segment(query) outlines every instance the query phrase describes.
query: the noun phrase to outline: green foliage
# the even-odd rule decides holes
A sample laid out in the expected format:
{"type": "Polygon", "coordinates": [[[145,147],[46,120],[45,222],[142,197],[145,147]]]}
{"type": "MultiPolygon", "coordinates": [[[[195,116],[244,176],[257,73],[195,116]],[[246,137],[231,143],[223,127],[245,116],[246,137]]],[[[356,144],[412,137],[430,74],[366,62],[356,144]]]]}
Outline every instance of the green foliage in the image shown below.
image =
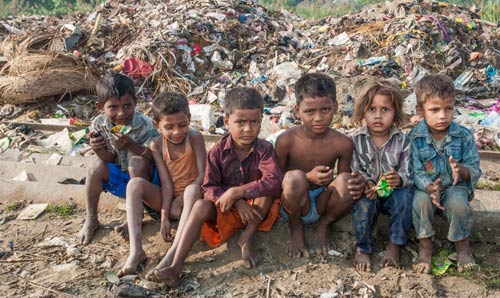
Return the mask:
{"type": "Polygon", "coordinates": [[[104,0],[23,0],[1,0],[2,4],[0,11],[0,16],[14,15],[18,14],[41,15],[54,15],[58,16],[70,14],[77,12],[86,12],[91,10],[98,6],[99,4],[104,2],[104,0]]]}
{"type": "Polygon", "coordinates": [[[8,211],[15,211],[22,208],[24,205],[24,203],[20,202],[14,202],[10,203],[5,206],[5,210],[8,211]]]}
{"type": "Polygon", "coordinates": [[[65,217],[74,214],[76,211],[76,206],[72,203],[68,202],[66,203],[59,204],[53,205],[54,204],[49,204],[46,210],[47,213],[51,213],[57,215],[61,217],[65,217]]]}
{"type": "Polygon", "coordinates": [[[475,187],[476,189],[491,190],[496,191],[500,191],[500,182],[496,182],[481,178],[480,178],[478,182],[475,187]]]}
{"type": "MultiPolygon", "coordinates": [[[[365,0],[343,1],[312,0],[308,3],[302,3],[297,5],[295,1],[289,0],[256,0],[262,5],[269,9],[276,10],[284,9],[295,12],[298,15],[304,18],[314,18],[316,19],[328,16],[338,17],[358,11],[367,5],[381,2],[385,2],[385,0],[365,0]]],[[[500,22],[500,0],[441,0],[442,2],[446,2],[469,8],[475,5],[475,8],[479,10],[479,14],[481,18],[489,21],[496,22],[500,22]]]]}

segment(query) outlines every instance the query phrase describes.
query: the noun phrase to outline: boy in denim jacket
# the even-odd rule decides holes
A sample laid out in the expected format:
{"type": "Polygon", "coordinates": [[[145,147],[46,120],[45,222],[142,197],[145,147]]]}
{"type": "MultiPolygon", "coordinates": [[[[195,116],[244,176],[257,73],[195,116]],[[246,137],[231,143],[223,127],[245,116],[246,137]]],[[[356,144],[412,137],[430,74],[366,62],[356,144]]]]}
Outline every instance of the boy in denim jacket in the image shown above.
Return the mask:
{"type": "Polygon", "coordinates": [[[452,81],[444,75],[428,75],[418,82],[415,88],[417,99],[417,112],[423,119],[410,133],[415,191],[412,214],[413,222],[419,243],[418,257],[413,267],[417,273],[430,273],[432,250],[431,238],[434,234],[432,225],[436,208],[443,211],[449,222],[448,239],[456,244],[458,271],[471,268],[476,264],[470,248],[469,237],[472,225],[472,211],[469,201],[473,196],[473,189],[481,174],[479,156],[475,143],[474,137],[471,131],[453,121],[454,107],[454,87],[452,81]]]}

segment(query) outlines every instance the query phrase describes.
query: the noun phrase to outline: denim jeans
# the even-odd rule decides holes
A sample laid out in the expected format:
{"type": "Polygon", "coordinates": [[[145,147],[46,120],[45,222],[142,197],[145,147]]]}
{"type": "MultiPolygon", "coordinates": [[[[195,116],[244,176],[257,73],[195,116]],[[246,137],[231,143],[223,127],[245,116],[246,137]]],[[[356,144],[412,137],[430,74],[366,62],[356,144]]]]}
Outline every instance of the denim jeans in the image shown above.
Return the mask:
{"type": "MultiPolygon", "coordinates": [[[[472,217],[472,209],[469,203],[468,187],[464,186],[451,186],[441,192],[441,205],[445,208],[444,212],[450,225],[447,237],[449,241],[456,242],[468,238],[470,234],[473,222],[472,217]]],[[[430,196],[425,192],[420,190],[416,190],[413,202],[413,208],[412,212],[413,222],[417,238],[419,239],[432,237],[434,234],[433,225],[436,208],[432,203],[430,196]]]]}
{"type": "Polygon", "coordinates": [[[404,245],[407,241],[407,231],[411,223],[411,216],[413,193],[412,189],[404,188],[399,188],[394,190],[392,194],[386,199],[379,198],[375,200],[371,200],[363,196],[355,203],[353,214],[353,224],[355,229],[357,250],[368,254],[372,252],[373,248],[372,231],[377,219],[378,213],[389,214],[389,241],[397,245],[404,245]]]}

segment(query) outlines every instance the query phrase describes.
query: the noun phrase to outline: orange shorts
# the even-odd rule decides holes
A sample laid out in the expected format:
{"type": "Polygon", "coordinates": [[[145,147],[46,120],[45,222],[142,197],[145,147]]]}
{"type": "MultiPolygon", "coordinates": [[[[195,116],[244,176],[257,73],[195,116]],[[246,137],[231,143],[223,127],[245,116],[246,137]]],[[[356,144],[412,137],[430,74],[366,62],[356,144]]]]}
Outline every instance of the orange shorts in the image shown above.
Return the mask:
{"type": "MultiPolygon", "coordinates": [[[[242,222],[238,212],[233,207],[229,212],[223,213],[217,207],[217,222],[215,225],[207,222],[204,223],[201,230],[201,237],[210,247],[216,247],[222,243],[226,242],[230,238],[239,230],[245,227],[245,226],[242,222]]],[[[265,219],[261,223],[258,228],[259,231],[267,232],[271,230],[273,225],[279,216],[279,205],[280,201],[277,197],[271,206],[270,210],[265,219]]],[[[249,205],[253,205],[253,199],[248,199],[247,202],[249,205]]]]}

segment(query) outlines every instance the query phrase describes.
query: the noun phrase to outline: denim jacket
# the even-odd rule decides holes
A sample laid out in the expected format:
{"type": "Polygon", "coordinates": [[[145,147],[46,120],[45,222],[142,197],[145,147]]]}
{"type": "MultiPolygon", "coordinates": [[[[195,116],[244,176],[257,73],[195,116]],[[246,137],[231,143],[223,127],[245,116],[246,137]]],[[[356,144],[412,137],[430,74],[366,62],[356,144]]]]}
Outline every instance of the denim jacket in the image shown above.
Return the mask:
{"type": "Polygon", "coordinates": [[[379,180],[384,173],[393,170],[397,170],[402,182],[402,187],[411,187],[412,183],[410,167],[411,156],[410,155],[410,140],[406,135],[394,126],[391,128],[389,140],[378,150],[373,142],[366,126],[364,126],[355,133],[352,138],[354,146],[354,150],[351,165],[352,171],[357,171],[367,180],[372,180],[375,184],[379,180]]]}
{"type": "Polygon", "coordinates": [[[470,175],[470,181],[459,181],[458,185],[468,186],[469,194],[473,195],[474,186],[481,175],[479,154],[475,144],[475,140],[471,131],[455,122],[451,123],[448,129],[448,133],[445,137],[442,151],[439,151],[435,148],[431,134],[425,120],[421,120],[410,133],[412,157],[412,165],[414,176],[414,184],[416,188],[425,191],[426,187],[440,177],[443,190],[452,185],[453,181],[451,168],[449,162],[449,157],[452,156],[455,160],[468,168],[470,175]]]}

